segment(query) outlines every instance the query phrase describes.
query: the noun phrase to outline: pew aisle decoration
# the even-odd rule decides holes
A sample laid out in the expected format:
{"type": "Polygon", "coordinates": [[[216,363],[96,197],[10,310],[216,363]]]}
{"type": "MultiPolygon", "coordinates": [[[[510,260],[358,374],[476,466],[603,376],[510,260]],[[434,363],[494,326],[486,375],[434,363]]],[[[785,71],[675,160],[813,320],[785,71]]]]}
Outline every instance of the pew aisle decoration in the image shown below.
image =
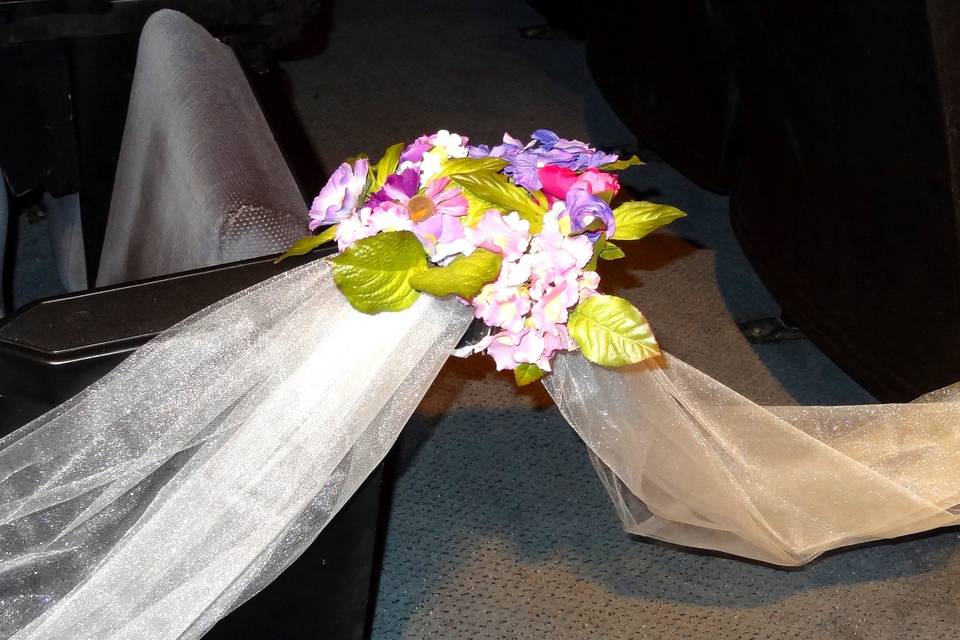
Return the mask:
{"type": "Polygon", "coordinates": [[[301,239],[283,256],[301,254],[334,239],[341,253],[330,260],[336,285],[355,309],[365,313],[394,312],[409,308],[423,292],[438,297],[452,296],[473,307],[474,316],[490,328],[486,336],[470,349],[493,357],[498,370],[512,370],[518,385],[530,384],[551,370],[551,360],[557,352],[580,350],[589,361],[607,366],[634,364],[661,353],[643,314],[624,298],[598,293],[597,261],[623,258],[623,249],[613,241],[636,240],[685,214],[670,206],[633,200],[614,205],[621,187],[616,171],[642,163],[635,157],[623,160],[578,141],[564,139],[547,130],[536,130],[526,144],[505,133],[500,146],[470,146],[466,137],[442,130],[388,148],[375,165],[364,155],[340,164],[309,209],[310,230],[320,232],[301,239]]]}

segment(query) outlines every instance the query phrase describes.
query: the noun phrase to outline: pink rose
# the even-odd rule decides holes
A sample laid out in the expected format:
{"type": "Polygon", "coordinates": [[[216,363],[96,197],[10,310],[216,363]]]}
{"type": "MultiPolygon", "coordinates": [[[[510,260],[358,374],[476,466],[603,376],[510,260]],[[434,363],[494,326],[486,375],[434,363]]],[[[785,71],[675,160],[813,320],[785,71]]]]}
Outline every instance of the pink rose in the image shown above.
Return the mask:
{"type": "Polygon", "coordinates": [[[609,192],[614,195],[618,192],[620,187],[618,178],[615,174],[605,173],[594,168],[590,168],[580,175],[578,179],[570,188],[572,189],[581,188],[586,190],[595,195],[604,192],[609,192]]]}
{"type": "Polygon", "coordinates": [[[594,195],[603,192],[617,193],[620,187],[618,177],[614,174],[606,173],[591,167],[581,174],[563,167],[549,165],[538,169],[538,176],[542,184],[542,191],[551,198],[559,200],[564,200],[570,190],[576,188],[583,189],[594,195]]]}
{"type": "Polygon", "coordinates": [[[542,185],[542,190],[546,195],[559,200],[563,200],[569,190],[577,181],[579,177],[575,171],[562,167],[552,165],[548,165],[537,169],[537,173],[542,185]]]}

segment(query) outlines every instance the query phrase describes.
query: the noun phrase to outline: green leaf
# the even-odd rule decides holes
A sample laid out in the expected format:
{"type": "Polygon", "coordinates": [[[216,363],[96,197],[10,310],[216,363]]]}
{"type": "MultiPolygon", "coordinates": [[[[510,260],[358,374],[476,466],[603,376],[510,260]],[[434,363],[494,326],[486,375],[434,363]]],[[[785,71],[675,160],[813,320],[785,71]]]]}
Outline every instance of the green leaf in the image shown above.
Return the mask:
{"type": "Polygon", "coordinates": [[[613,212],[616,224],[616,229],[612,239],[629,240],[634,240],[642,238],[658,228],[686,215],[681,211],[671,206],[643,201],[631,201],[618,206],[613,212]]]}
{"type": "Polygon", "coordinates": [[[294,242],[288,250],[274,261],[275,264],[291,256],[306,254],[315,248],[334,239],[336,234],[337,225],[332,225],[323,230],[320,234],[306,236],[301,238],[294,242]]]}
{"type": "Polygon", "coordinates": [[[328,227],[314,237],[317,238],[320,243],[324,243],[336,239],[337,225],[335,224],[328,227]]]}
{"type": "Polygon", "coordinates": [[[368,171],[366,179],[364,182],[364,186],[358,198],[357,203],[365,203],[367,199],[370,194],[375,181],[372,171],[368,171]]]}
{"type": "Polygon", "coordinates": [[[600,256],[605,247],[607,242],[605,234],[601,233],[593,243],[593,253],[591,259],[584,268],[586,271],[596,271],[600,256]]]}
{"type": "MultiPolygon", "coordinates": [[[[544,213],[549,210],[550,206],[548,201],[545,195],[539,190],[535,190],[537,191],[529,192],[541,209],[544,213]]],[[[540,219],[542,224],[542,213],[540,219]]]]}
{"type": "Polygon", "coordinates": [[[452,176],[452,180],[466,191],[480,199],[488,202],[507,213],[515,210],[521,218],[529,222],[531,234],[538,233],[542,228],[543,217],[546,211],[546,199],[541,192],[534,192],[531,197],[531,193],[522,188],[512,184],[505,176],[491,172],[478,172],[474,173],[452,176]]]}
{"type": "Polygon", "coordinates": [[[514,375],[517,386],[525,386],[541,378],[544,374],[537,364],[531,363],[520,363],[514,370],[514,375]]]}
{"type": "Polygon", "coordinates": [[[465,158],[452,158],[443,162],[439,175],[446,176],[461,175],[482,172],[498,172],[508,165],[508,161],[496,157],[474,158],[467,157],[465,158]]]}
{"type": "Polygon", "coordinates": [[[462,223],[466,226],[474,227],[483,217],[487,211],[499,209],[495,205],[482,199],[477,197],[467,190],[462,190],[462,194],[468,203],[468,212],[462,223]]]}
{"type": "Polygon", "coordinates": [[[601,295],[588,298],[579,303],[570,315],[567,324],[570,335],[576,342],[587,359],[602,366],[621,366],[635,363],[659,355],[660,351],[649,325],[643,315],[627,300],[615,296],[601,295]]]}
{"type": "Polygon", "coordinates": [[[386,149],[386,150],[375,167],[373,180],[369,190],[372,192],[378,191],[383,185],[388,177],[395,172],[399,164],[400,156],[406,144],[401,142],[393,145],[386,149]]]}
{"type": "Polygon", "coordinates": [[[444,267],[431,268],[417,273],[411,276],[410,283],[416,290],[440,297],[455,295],[468,300],[475,297],[485,285],[496,280],[500,271],[502,258],[499,254],[478,247],[470,256],[460,255],[444,267]]]}
{"type": "Polygon", "coordinates": [[[599,255],[599,259],[610,260],[616,260],[625,257],[625,253],[617,246],[612,243],[607,242],[599,255]]]}
{"type": "Polygon", "coordinates": [[[383,311],[398,311],[410,307],[420,294],[410,285],[410,277],[426,269],[427,256],[420,242],[414,234],[408,231],[382,233],[359,240],[340,254],[330,259],[334,281],[355,309],[365,313],[377,313],[383,311]]]}
{"type": "Polygon", "coordinates": [[[608,163],[599,167],[600,170],[612,171],[623,170],[633,166],[640,166],[644,164],[635,154],[628,159],[623,160],[623,159],[608,163]]]}

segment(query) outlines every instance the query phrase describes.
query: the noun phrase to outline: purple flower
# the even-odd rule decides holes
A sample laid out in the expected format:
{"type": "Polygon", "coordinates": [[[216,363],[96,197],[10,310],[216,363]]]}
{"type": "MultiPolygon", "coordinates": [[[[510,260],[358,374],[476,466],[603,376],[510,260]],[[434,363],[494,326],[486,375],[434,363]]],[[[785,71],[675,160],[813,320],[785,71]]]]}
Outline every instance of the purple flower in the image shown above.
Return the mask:
{"type": "Polygon", "coordinates": [[[471,145],[467,146],[468,157],[473,158],[482,158],[489,157],[491,152],[490,147],[487,145],[482,144],[474,146],[471,145]]]}
{"type": "Polygon", "coordinates": [[[580,153],[576,155],[572,165],[567,167],[579,172],[589,168],[597,168],[603,165],[616,161],[618,159],[618,155],[605,153],[601,151],[593,151],[580,153]]]}
{"type": "Polygon", "coordinates": [[[371,207],[375,207],[383,202],[396,201],[405,202],[416,194],[419,188],[419,174],[417,170],[413,168],[409,168],[399,173],[388,176],[383,187],[369,198],[367,204],[371,207]]]}
{"type": "MultiPolygon", "coordinates": [[[[611,238],[615,231],[616,225],[611,208],[604,200],[595,196],[585,189],[570,189],[565,200],[565,205],[570,218],[573,233],[583,232],[589,225],[596,221],[600,221],[606,228],[606,237],[611,238]]],[[[590,231],[585,234],[591,241],[595,241],[599,236],[599,231],[590,231]]]]}
{"type": "Polygon", "coordinates": [[[525,148],[524,144],[507,133],[503,135],[503,143],[491,148],[486,145],[472,146],[467,146],[468,157],[497,157],[512,162],[518,153],[522,152],[525,148]]]}
{"type": "Polygon", "coordinates": [[[531,137],[541,144],[542,148],[548,150],[552,149],[554,145],[561,141],[561,140],[557,134],[547,129],[541,129],[534,131],[531,135],[531,137]]]}
{"type": "Polygon", "coordinates": [[[586,143],[576,140],[569,140],[561,138],[554,132],[545,129],[541,129],[534,132],[531,137],[540,143],[543,150],[547,152],[556,151],[569,155],[568,159],[562,163],[548,162],[578,171],[593,167],[597,167],[617,160],[618,156],[598,151],[586,143]]]}
{"type": "Polygon", "coordinates": [[[523,187],[528,190],[535,191],[543,187],[537,171],[541,165],[541,158],[538,154],[530,152],[522,152],[515,155],[511,164],[506,166],[503,170],[512,180],[516,184],[523,187]]]}
{"type": "Polygon", "coordinates": [[[313,202],[309,214],[310,220],[308,227],[313,231],[321,226],[337,223],[351,215],[356,209],[359,196],[365,186],[370,163],[365,159],[356,159],[352,167],[346,163],[341,164],[334,172],[326,184],[313,202]]]}

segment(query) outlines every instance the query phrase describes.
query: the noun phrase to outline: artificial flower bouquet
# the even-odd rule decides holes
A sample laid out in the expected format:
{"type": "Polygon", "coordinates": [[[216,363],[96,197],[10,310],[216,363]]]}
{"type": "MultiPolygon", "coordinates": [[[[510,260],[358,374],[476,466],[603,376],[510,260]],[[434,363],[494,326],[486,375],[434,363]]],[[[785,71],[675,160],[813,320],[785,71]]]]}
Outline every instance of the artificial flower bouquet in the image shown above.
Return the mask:
{"type": "Polygon", "coordinates": [[[468,145],[468,138],[443,130],[389,147],[374,166],[364,155],[340,164],[311,206],[309,228],[317,233],[298,240],[284,256],[301,254],[335,239],[341,252],[330,260],[335,283],[355,308],[366,313],[404,310],[422,294],[454,296],[473,307],[475,315],[491,332],[470,350],[492,355],[498,370],[512,369],[519,386],[533,382],[549,371],[554,353],[579,349],[588,360],[609,367],[636,363],[660,353],[646,318],[625,299],[598,293],[597,261],[619,259],[625,254],[612,240],[636,240],[685,214],[670,206],[633,200],[611,207],[620,187],[616,171],[642,163],[635,157],[623,160],[576,140],[566,140],[547,130],[537,130],[526,144],[505,133],[502,144],[493,147],[468,145]]]}

